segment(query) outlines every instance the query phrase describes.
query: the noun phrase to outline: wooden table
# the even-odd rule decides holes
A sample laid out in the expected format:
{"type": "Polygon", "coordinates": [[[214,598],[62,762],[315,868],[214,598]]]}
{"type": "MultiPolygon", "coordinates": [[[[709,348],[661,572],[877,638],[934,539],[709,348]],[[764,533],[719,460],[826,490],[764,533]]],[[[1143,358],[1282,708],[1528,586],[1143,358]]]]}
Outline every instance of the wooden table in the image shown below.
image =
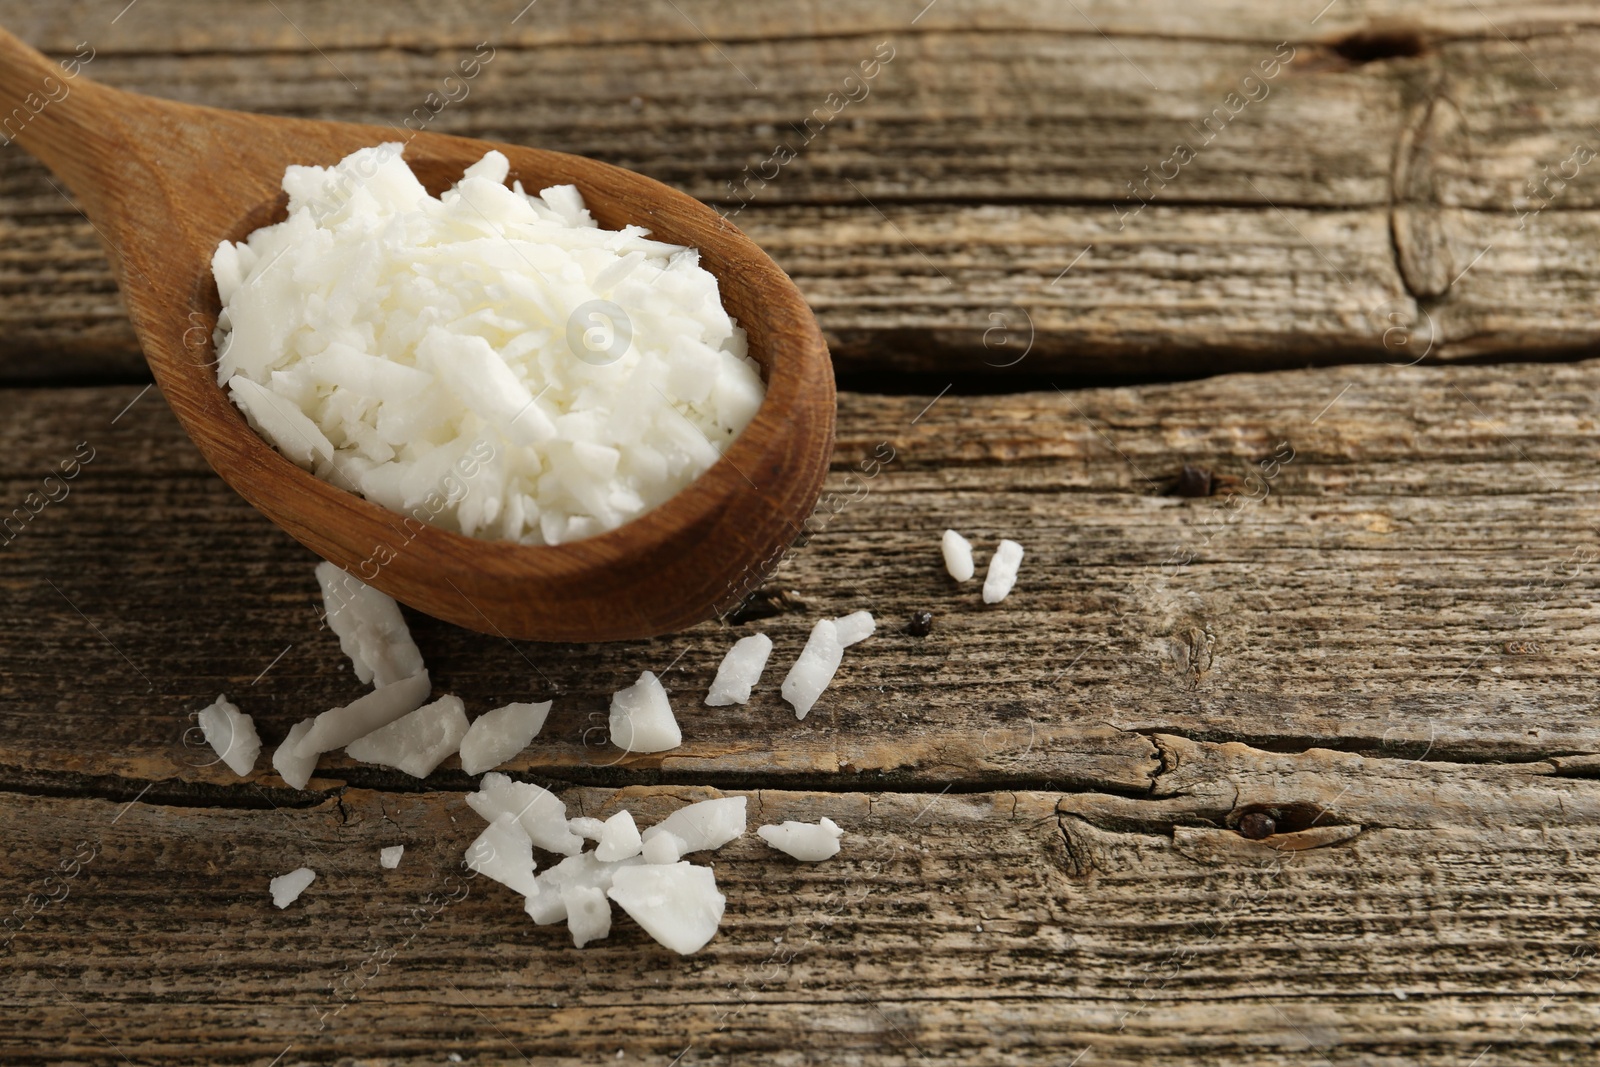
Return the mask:
{"type": "Polygon", "coordinates": [[[148,381],[94,232],[39,164],[0,148],[0,512],[24,504],[62,460],[93,458],[0,549],[0,877],[13,924],[0,991],[0,1058],[7,1062],[866,1064],[1548,1064],[1596,1061],[1600,718],[1596,714],[1600,363],[1585,361],[1600,334],[1600,37],[1593,4],[1488,0],[1241,2],[962,0],[480,4],[2,0],[0,24],[58,56],[93,49],[85,74],[117,86],[228,107],[428,128],[563,149],[635,168],[729,209],[794,275],[830,336],[842,385],[833,518],[766,586],[741,621],[625,645],[541,647],[409,618],[437,685],[478,711],[510,699],[554,699],[550,724],[510,768],[592,815],[627,806],[649,820],[694,797],[747,794],[754,821],[831,816],[849,831],[837,860],[802,866],[746,836],[713,857],[728,915],[704,952],[680,959],[621,917],[611,938],[577,952],[562,927],[533,927],[508,890],[450,878],[478,825],[454,760],[424,782],[330,756],[305,792],[262,769],[242,783],[198,748],[192,713],[225,690],[278,742],[291,723],[360,691],[317,611],[312,557],[243,504],[205,468],[148,381]],[[865,607],[880,619],[810,718],[797,724],[774,685],[816,618],[865,607]],[[687,738],[673,753],[624,760],[598,740],[609,693],[647,668],[665,673],[687,738]],[[943,576],[936,541],[945,527],[1027,546],[1017,592],[997,607],[943,576]],[[730,641],[760,629],[777,645],[767,682],[747,708],[704,708],[700,698],[730,641]],[[267,879],[306,864],[319,879],[288,911],[269,906],[267,879]],[[482,43],[494,53],[464,97],[443,79],[482,43]],[[1185,463],[1213,472],[1214,496],[1171,492],[1185,463]],[[746,182],[782,142],[797,150],[768,183],[746,182]],[[846,80],[886,44],[891,56],[868,82],[846,80]],[[380,870],[377,849],[404,842],[400,869],[380,870]],[[919,610],[935,615],[927,637],[903,631],[919,610]]]}

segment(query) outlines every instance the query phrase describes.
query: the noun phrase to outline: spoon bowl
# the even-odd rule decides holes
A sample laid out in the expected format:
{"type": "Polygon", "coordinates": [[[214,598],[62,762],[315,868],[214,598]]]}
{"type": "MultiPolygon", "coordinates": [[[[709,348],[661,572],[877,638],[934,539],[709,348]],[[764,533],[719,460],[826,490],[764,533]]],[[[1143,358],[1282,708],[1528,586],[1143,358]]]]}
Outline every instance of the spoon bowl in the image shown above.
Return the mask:
{"type": "Polygon", "coordinates": [[[171,102],[97,85],[67,71],[0,29],[0,118],[22,116],[3,129],[66,183],[103,240],[153,377],[180,423],[216,472],[255,508],[309,549],[417,610],[476,631],[512,638],[579,642],[649,637],[687,627],[731,608],[756,587],[801,531],[820,493],[833,441],[835,392],[829,353],[813,314],[788,276],[724,217],[692,198],[642,175],[583,157],[406,129],[263,116],[171,102]],[[254,432],[217,382],[212,338],[221,304],[209,268],[216,246],[286,217],[282,173],[289,164],[331,166],[358,149],[396,140],[422,183],[436,196],[492,148],[507,155],[511,179],[533,192],[558,183],[576,185],[595,219],[607,229],[641,224],[658,240],[699,248],[702,265],[718,278],[725,308],[748,333],[750,355],[761,365],[767,394],[754,418],[712,467],[664,504],[605,534],[552,547],[475,539],[396,513],[318,478],[290,461],[254,432]]]}

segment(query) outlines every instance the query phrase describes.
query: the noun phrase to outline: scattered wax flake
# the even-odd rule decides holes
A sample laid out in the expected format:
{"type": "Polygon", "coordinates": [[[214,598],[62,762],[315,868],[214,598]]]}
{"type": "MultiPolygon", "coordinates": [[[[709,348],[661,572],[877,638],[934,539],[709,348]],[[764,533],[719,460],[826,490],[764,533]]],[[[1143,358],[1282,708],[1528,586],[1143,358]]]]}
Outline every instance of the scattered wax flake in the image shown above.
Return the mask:
{"type": "Polygon", "coordinates": [[[285,874],[272,878],[269,884],[269,889],[274,903],[279,909],[283,909],[296,900],[316,878],[315,872],[308,867],[302,867],[285,874]]]}
{"type": "Polygon", "coordinates": [[[315,769],[318,753],[300,753],[300,744],[312,728],[315,719],[307,718],[295,724],[285,739],[274,752],[272,759],[273,767],[292,789],[304,789],[315,769]]]}
{"type": "Polygon", "coordinates": [[[824,619],[816,623],[804,648],[786,677],[781,687],[782,697],[795,708],[797,719],[803,720],[832,680],[842,660],[843,649],[834,620],[824,619]]]}
{"type": "Polygon", "coordinates": [[[198,722],[207,741],[224,763],[239,777],[248,776],[253,770],[261,749],[261,743],[251,717],[243,713],[222,694],[216,701],[198,713],[198,722]]]}
{"type": "Polygon", "coordinates": [[[366,763],[393,768],[418,778],[424,778],[449,756],[457,751],[468,728],[463,702],[456,696],[446,695],[347,745],[345,751],[350,758],[366,763]]]}
{"type": "Polygon", "coordinates": [[[671,865],[646,865],[622,868],[615,872],[608,895],[658,942],[680,954],[690,954],[705,946],[715,934],[724,912],[725,899],[716,887],[713,873],[709,868],[679,862],[671,865]]]}
{"type": "Polygon", "coordinates": [[[650,753],[665,751],[678,747],[682,742],[682,735],[671,708],[668,696],[653,672],[644,671],[634,685],[617,692],[612,697],[609,720],[610,741],[627,752],[650,753]]]}
{"type": "Polygon", "coordinates": [[[642,839],[630,811],[621,810],[604,822],[604,829],[595,852],[596,858],[603,862],[614,862],[639,854],[642,846],[642,839]]]}
{"type": "Polygon", "coordinates": [[[525,896],[533,896],[540,892],[534,873],[535,864],[532,855],[532,843],[515,817],[501,812],[466,850],[465,859],[468,868],[494,880],[525,896]]]}
{"type": "Polygon", "coordinates": [[[746,798],[741,796],[712,799],[688,805],[675,811],[661,822],[646,829],[641,836],[646,843],[662,833],[673,833],[684,842],[683,854],[716,849],[743,834],[746,829],[746,798]]]}
{"type": "Polygon", "coordinates": [[[322,589],[327,623],[339,638],[342,649],[350,659],[360,681],[381,687],[412,676],[423,670],[424,664],[396,603],[391,597],[369,586],[330,562],[324,561],[315,568],[322,589]]]}
{"type": "Polygon", "coordinates": [[[839,852],[843,831],[828,818],[824,817],[816,825],[788,820],[780,825],[763,825],[757,831],[758,835],[770,845],[798,860],[815,862],[830,858],[839,852]]]}
{"type": "Polygon", "coordinates": [[[722,706],[747,703],[752,689],[759,680],[770,656],[772,641],[764,634],[755,634],[741,639],[731,647],[720,664],[706,700],[708,706],[722,706]]]}
{"type": "Polygon", "coordinates": [[[659,865],[676,863],[688,851],[684,840],[671,832],[664,832],[655,835],[642,845],[641,855],[645,863],[659,865]]]}
{"type": "Polygon", "coordinates": [[[492,769],[520,753],[538,733],[546,721],[552,701],[536,703],[511,703],[484,713],[472,723],[460,746],[462,768],[467,774],[476,776],[492,769]]]}
{"type": "Polygon", "coordinates": [[[1023,547],[1015,541],[1002,539],[990,561],[983,588],[983,601],[992,604],[1002,602],[1014,587],[1023,553],[1023,547]]]}
{"type": "Polygon", "coordinates": [[[973,577],[975,570],[971,542],[955,531],[947,528],[942,536],[941,549],[947,571],[957,582],[965,582],[973,577]]]}
{"type": "Polygon", "coordinates": [[[592,941],[603,939],[610,935],[611,923],[611,907],[605,891],[598,887],[575,885],[562,888],[560,895],[575,947],[581,948],[592,941]]]}
{"type": "Polygon", "coordinates": [[[404,845],[396,845],[380,848],[380,865],[386,869],[394,869],[398,867],[404,851],[404,845]]]}
{"type": "Polygon", "coordinates": [[[864,640],[875,632],[875,620],[869,611],[863,610],[834,619],[837,639],[842,647],[849,647],[864,640]]]}

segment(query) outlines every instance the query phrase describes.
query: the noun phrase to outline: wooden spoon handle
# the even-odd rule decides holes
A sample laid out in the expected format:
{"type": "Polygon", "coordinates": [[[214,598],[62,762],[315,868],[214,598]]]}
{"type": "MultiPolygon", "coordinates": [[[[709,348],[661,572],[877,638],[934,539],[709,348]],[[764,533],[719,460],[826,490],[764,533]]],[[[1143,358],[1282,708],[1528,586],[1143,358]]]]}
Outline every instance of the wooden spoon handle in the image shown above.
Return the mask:
{"type": "Polygon", "coordinates": [[[126,149],[125,126],[117,119],[119,91],[96,84],[82,75],[85,65],[95,57],[93,48],[84,43],[73,56],[56,63],[0,27],[0,150],[14,142],[43,162],[84,200],[94,201],[107,176],[108,162],[119,158],[126,149]]]}

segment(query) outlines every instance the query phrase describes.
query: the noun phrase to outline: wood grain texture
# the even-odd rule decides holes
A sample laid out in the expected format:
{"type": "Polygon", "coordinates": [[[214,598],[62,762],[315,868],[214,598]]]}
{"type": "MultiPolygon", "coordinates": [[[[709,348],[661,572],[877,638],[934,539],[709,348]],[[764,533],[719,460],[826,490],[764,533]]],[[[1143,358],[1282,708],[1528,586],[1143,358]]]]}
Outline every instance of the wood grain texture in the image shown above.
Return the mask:
{"type": "MultiPolygon", "coordinates": [[[[0,841],[7,869],[26,872],[29,888],[55,897],[10,941],[16,1004],[0,1023],[0,1051],[22,1059],[44,1033],[76,1062],[437,1062],[453,1052],[468,1063],[1576,1063],[1593,1053],[1591,1017],[1600,993],[1592,934],[1581,917],[1596,907],[1596,832],[1577,812],[1559,823],[1529,787],[1465,794],[1460,808],[1440,808],[1424,830],[1378,825],[1319,848],[1277,852],[1163,801],[1105,798],[1107,811],[1052,794],[748,793],[752,823],[828,815],[847,829],[844,852],[821,865],[796,864],[747,835],[710,858],[729,903],[722,930],[702,954],[682,960],[655,945],[620,915],[608,940],[574,951],[563,926],[533,927],[510,892],[455,867],[479,819],[451,791],[397,795],[352,788],[314,807],[256,811],[68,798],[29,801],[30,819],[0,841]],[[272,875],[305,864],[319,878],[289,910],[274,910],[265,890],[272,875]],[[76,876],[38,889],[62,857],[93,855],[76,876]],[[377,849],[398,842],[408,847],[397,870],[380,870],[377,849]],[[174,914],[174,884],[183,882],[181,916],[174,914]]],[[[649,823],[705,790],[567,789],[570,810],[606,814],[625,806],[649,823]]],[[[1337,755],[1256,756],[1301,778],[1301,798],[1338,778],[1337,755]]],[[[1253,788],[1248,768],[1237,759],[1203,759],[1185,778],[1217,788],[1253,788]]],[[[1593,802],[1595,782],[1563,782],[1593,802]]],[[[1381,778],[1401,761],[1373,761],[1381,778]]]]}
{"type": "Polygon", "coordinates": [[[1570,32],[1595,24],[1593,7],[1578,0],[1524,4],[1509,0],[1427,0],[1343,0],[1339,3],[1296,2],[1266,9],[1247,0],[1219,0],[1199,6],[1175,0],[1075,0],[1073,7],[1040,7],[1025,0],[995,0],[980,7],[873,0],[819,0],[750,9],[713,0],[675,0],[676,6],[630,9],[627,19],[597,20],[585,0],[541,0],[536,7],[510,0],[479,4],[460,0],[405,0],[368,9],[330,7],[313,0],[275,0],[275,6],[235,1],[229,21],[198,19],[182,0],[140,0],[146,17],[134,20],[76,5],[33,7],[8,0],[7,24],[52,48],[70,47],[92,29],[116,25],[109,34],[126,50],[183,54],[212,51],[307,51],[307,40],[295,34],[296,25],[325,50],[327,41],[358,51],[415,45],[425,30],[437,48],[475,43],[489,29],[510,41],[545,44],[646,41],[694,44],[714,55],[705,38],[736,43],[838,35],[841,27],[872,33],[908,29],[929,33],[1024,31],[1086,37],[1106,35],[1255,42],[1297,35],[1332,44],[1379,26],[1411,30],[1425,39],[1522,39],[1570,32]]]}
{"type": "MultiPolygon", "coordinates": [[[[1592,343],[1594,168],[1568,163],[1576,149],[1600,150],[1595,59],[1600,33],[1582,6],[1336,4],[1326,12],[1248,13],[1231,5],[1089,5],[1043,13],[1021,4],[915,15],[896,5],[786,5],[757,13],[710,4],[667,6],[598,28],[579,5],[540,4],[512,25],[517,10],[397,7],[371,17],[321,5],[236,4],[237,18],[203,20],[149,0],[111,27],[70,5],[46,11],[0,4],[0,23],[59,51],[93,39],[91,76],[124,88],[247,110],[397,125],[424,108],[428,129],[562,149],[630,167],[732,211],[793,277],[816,311],[843,374],[988,375],[1034,341],[1017,375],[1124,380],[1332,362],[1586,351],[1592,343]],[[426,115],[456,57],[487,40],[497,53],[463,99],[426,115]],[[885,40],[895,57],[820,129],[803,124],[885,40]],[[1391,28],[1419,52],[1363,62],[1340,51],[1351,36],[1391,28]],[[1215,113],[1282,41],[1294,55],[1236,115],[1215,113]],[[1182,140],[1198,153],[1171,181],[1151,180],[1182,140]],[[748,182],[783,143],[797,150],[770,183],[748,182]]],[[[9,375],[13,378],[141,372],[88,226],[20,153],[0,151],[0,295],[9,375]]]]}
{"type": "MultiPolygon", "coordinates": [[[[517,768],[553,778],[741,783],[747,773],[800,786],[826,780],[1038,785],[1143,793],[1159,763],[1153,733],[1295,750],[1323,745],[1389,758],[1527,759],[1600,751],[1587,666],[1596,654],[1596,398],[1600,364],[1487,368],[1346,368],[1130,389],[938,400],[847,395],[819,533],[784,561],[741,624],[710,623],[658,641],[576,646],[509,643],[411,616],[438,688],[462,693],[475,711],[509,699],[556,699],[550,725],[517,768]],[[816,619],[866,607],[879,616],[882,635],[848,652],[844,670],[817,711],[800,725],[774,689],[816,619]],[[663,756],[624,759],[602,739],[608,695],[646,669],[662,672],[685,721],[686,746],[663,756]],[[942,528],[961,529],[978,544],[980,568],[1001,535],[1027,547],[1019,589],[1000,608],[981,605],[976,582],[958,587],[943,573],[936,545],[942,528]],[[767,684],[747,708],[704,709],[699,701],[731,640],[760,628],[777,643],[767,684]],[[1235,495],[1188,500],[1166,494],[1184,462],[1236,480],[1235,495]],[[1262,500],[1249,472],[1286,442],[1291,450],[1262,500]],[[928,638],[902,632],[914,610],[936,614],[928,638]],[[895,453],[873,478],[861,469],[883,446],[895,453]]],[[[356,692],[331,634],[318,631],[312,559],[211,478],[153,392],[109,425],[138,388],[0,393],[0,453],[15,458],[3,491],[14,501],[81,439],[98,450],[62,503],[48,506],[5,549],[12,610],[0,619],[0,643],[41,650],[6,681],[9,732],[0,743],[0,765],[36,784],[57,773],[147,783],[186,773],[182,716],[227,690],[273,735],[356,692]]],[[[404,781],[332,760],[323,783],[404,781]]]]}

